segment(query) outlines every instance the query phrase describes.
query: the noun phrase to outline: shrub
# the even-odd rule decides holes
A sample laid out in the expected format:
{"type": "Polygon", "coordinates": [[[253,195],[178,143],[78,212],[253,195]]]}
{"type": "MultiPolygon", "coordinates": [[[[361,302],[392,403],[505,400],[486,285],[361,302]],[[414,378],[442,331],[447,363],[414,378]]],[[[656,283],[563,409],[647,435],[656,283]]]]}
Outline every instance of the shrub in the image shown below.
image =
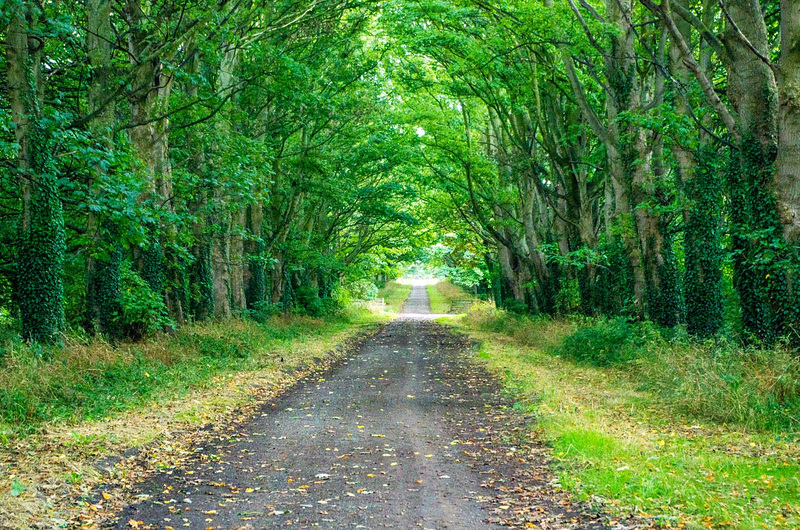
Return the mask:
{"type": "Polygon", "coordinates": [[[306,315],[314,317],[318,317],[334,313],[340,308],[338,301],[333,298],[320,298],[317,288],[305,285],[300,287],[296,291],[296,297],[299,310],[306,315]]]}
{"type": "Polygon", "coordinates": [[[647,343],[651,341],[659,341],[660,337],[652,325],[644,323],[630,323],[625,318],[619,317],[612,319],[602,319],[593,324],[581,328],[565,338],[557,353],[568,358],[598,366],[607,366],[633,360],[645,351],[647,343]]]}
{"type": "Polygon", "coordinates": [[[121,279],[122,283],[121,299],[122,297],[122,314],[115,317],[121,320],[127,336],[135,340],[158,331],[169,329],[175,330],[175,324],[169,317],[168,311],[162,295],[153,291],[148,283],[144,280],[126,264],[122,269],[121,279]]]}
{"type": "Polygon", "coordinates": [[[581,305],[581,294],[578,280],[575,278],[564,283],[556,294],[555,301],[558,314],[565,315],[577,313],[581,305]]]}
{"type": "Polygon", "coordinates": [[[374,300],[378,295],[378,287],[373,282],[363,279],[352,283],[347,286],[347,289],[354,299],[374,300]]]}

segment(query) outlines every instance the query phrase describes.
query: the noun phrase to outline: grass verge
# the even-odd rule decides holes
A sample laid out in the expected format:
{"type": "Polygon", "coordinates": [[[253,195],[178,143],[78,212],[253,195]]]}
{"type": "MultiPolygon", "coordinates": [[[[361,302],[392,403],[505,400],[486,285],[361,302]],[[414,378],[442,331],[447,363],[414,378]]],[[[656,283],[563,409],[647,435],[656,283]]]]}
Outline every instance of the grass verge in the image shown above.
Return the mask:
{"type": "Polygon", "coordinates": [[[327,366],[332,360],[326,353],[384,320],[364,312],[319,319],[295,316],[276,316],[263,324],[242,320],[189,325],[174,335],[157,337],[142,343],[111,346],[101,342],[71,342],[45,360],[23,349],[8,352],[0,378],[0,413],[3,436],[0,446],[0,528],[25,528],[92,527],[115,501],[126,502],[127,487],[154,469],[171,469],[190,453],[193,441],[204,434],[197,426],[217,424],[233,416],[239,422],[256,404],[268,400],[307,372],[327,366]],[[146,446],[148,451],[132,459],[119,459],[133,449],[146,446]],[[109,487],[109,492],[98,498],[99,487],[109,487]],[[75,498],[85,498],[88,502],[75,504],[75,498]]]}
{"type": "Polygon", "coordinates": [[[432,313],[437,314],[447,314],[451,312],[454,300],[463,300],[474,298],[462,288],[453,284],[448,279],[437,283],[426,286],[429,297],[432,313]]]}
{"type": "MultiPolygon", "coordinates": [[[[646,340],[643,347],[650,355],[612,365],[598,366],[564,355],[564,344],[576,346],[575,336],[590,340],[585,325],[564,321],[536,321],[486,309],[449,323],[483,341],[479,359],[500,376],[517,401],[515,407],[536,412],[543,437],[551,444],[561,485],[581,499],[602,502],[602,508],[615,515],[638,514],[660,528],[719,528],[758,529],[800,528],[800,450],[797,430],[766,418],[779,413],[765,410],[729,416],[742,419],[731,424],[720,421],[718,411],[744,396],[744,391],[719,376],[719,346],[646,340]],[[722,383],[731,387],[727,393],[720,387],[722,383]]],[[[794,370],[794,364],[786,358],[781,366],[761,367],[758,378],[774,390],[781,376],[776,370],[794,370]]],[[[726,362],[733,372],[742,371],[729,358],[726,362]]]]}
{"type": "Polygon", "coordinates": [[[406,284],[402,284],[395,281],[391,281],[386,283],[385,287],[379,290],[378,296],[384,298],[386,305],[385,311],[392,313],[399,313],[402,309],[403,306],[411,291],[411,286],[406,284]]]}

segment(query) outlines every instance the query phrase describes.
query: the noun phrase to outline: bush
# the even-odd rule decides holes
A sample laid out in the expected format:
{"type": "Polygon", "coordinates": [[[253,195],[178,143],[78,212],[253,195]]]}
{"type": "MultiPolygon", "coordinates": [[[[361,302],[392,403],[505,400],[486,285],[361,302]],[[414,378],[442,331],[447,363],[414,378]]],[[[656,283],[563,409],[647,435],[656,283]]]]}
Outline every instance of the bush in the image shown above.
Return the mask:
{"type": "Polygon", "coordinates": [[[625,318],[619,317],[612,319],[602,319],[591,325],[579,329],[565,338],[557,353],[565,357],[597,366],[606,366],[631,361],[646,351],[647,342],[662,340],[653,326],[646,323],[630,323],[625,318]]]}
{"type": "Polygon", "coordinates": [[[373,282],[363,279],[352,283],[347,286],[347,289],[354,299],[373,300],[378,297],[378,287],[373,282]]]}
{"type": "Polygon", "coordinates": [[[300,287],[296,291],[296,297],[298,308],[301,312],[309,316],[318,317],[334,313],[340,309],[338,301],[333,298],[320,298],[317,288],[305,285],[300,287]]]}
{"type": "Polygon", "coordinates": [[[132,339],[136,340],[153,333],[167,329],[175,330],[175,324],[169,317],[168,310],[161,294],[155,293],[143,279],[126,264],[122,269],[121,279],[122,283],[121,297],[122,307],[122,314],[115,317],[121,319],[126,335],[132,339]]]}
{"type": "Polygon", "coordinates": [[[581,305],[581,295],[579,283],[577,279],[571,279],[563,284],[555,296],[556,309],[559,315],[565,315],[577,313],[581,305]]]}
{"type": "Polygon", "coordinates": [[[528,308],[527,304],[523,301],[515,299],[508,299],[503,301],[504,309],[512,313],[519,314],[524,314],[528,313],[528,308]]]}

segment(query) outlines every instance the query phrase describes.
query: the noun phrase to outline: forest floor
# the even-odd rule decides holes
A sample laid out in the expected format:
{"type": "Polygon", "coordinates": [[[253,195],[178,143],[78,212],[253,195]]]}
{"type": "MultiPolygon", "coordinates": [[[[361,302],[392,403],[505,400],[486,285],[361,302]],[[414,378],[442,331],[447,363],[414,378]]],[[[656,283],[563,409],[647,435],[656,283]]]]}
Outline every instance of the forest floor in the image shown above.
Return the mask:
{"type": "Polygon", "coordinates": [[[154,528],[256,529],[278,527],[479,529],[499,525],[524,528],[633,528],[634,522],[606,520],[584,504],[572,501],[558,486],[548,464],[547,450],[529,427],[533,417],[514,411],[496,379],[473,362],[476,344],[432,321],[426,288],[415,285],[400,317],[349,349],[350,354],[328,370],[308,376],[281,397],[266,400],[234,421],[213,426],[180,466],[162,470],[132,488],[117,504],[121,508],[107,525],[116,528],[154,528]]]}

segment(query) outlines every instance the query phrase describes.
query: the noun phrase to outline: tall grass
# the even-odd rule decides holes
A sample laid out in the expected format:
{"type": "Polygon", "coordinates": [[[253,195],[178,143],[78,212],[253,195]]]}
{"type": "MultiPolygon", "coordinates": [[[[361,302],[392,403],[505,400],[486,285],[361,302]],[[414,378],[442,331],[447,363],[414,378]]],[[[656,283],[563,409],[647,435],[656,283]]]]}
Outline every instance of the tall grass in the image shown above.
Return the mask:
{"type": "Polygon", "coordinates": [[[748,346],[729,340],[696,341],[679,332],[662,332],[649,323],[631,323],[621,319],[576,320],[540,319],[515,315],[483,306],[466,316],[466,324],[485,331],[501,333],[510,337],[517,343],[580,363],[607,368],[628,379],[639,389],[654,393],[665,407],[676,413],[721,423],[735,423],[752,429],[796,432],[800,431],[800,357],[797,352],[784,345],[768,348],[748,346]]]}
{"type": "Polygon", "coordinates": [[[97,419],[152,401],[155,395],[178,395],[189,389],[203,386],[221,373],[272,366],[280,366],[290,351],[285,346],[293,340],[331,334],[347,329],[359,318],[347,313],[322,319],[303,316],[275,315],[261,324],[251,320],[233,320],[188,325],[173,335],[159,335],[139,343],[111,345],[101,340],[67,336],[65,345],[44,350],[15,342],[6,344],[5,354],[0,360],[0,438],[32,432],[45,422],[97,419]]]}

